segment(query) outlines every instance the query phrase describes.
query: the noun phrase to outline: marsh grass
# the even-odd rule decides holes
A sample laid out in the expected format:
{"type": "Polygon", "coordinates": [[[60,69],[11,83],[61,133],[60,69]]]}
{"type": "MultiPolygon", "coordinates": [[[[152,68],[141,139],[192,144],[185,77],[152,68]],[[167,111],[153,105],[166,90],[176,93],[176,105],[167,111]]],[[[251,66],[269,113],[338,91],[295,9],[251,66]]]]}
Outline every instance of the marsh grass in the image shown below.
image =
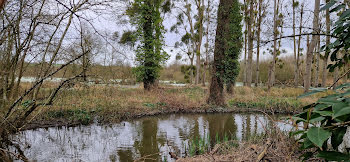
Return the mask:
{"type": "MultiPolygon", "coordinates": [[[[161,87],[152,91],[144,91],[142,87],[136,88],[124,88],[113,86],[104,86],[98,85],[90,86],[86,86],[82,84],[77,84],[62,90],[55,100],[53,105],[43,107],[35,111],[35,120],[41,121],[63,119],[70,122],[79,121],[86,124],[91,123],[93,119],[97,118],[99,122],[117,122],[137,116],[147,114],[158,114],[164,112],[181,112],[195,110],[204,110],[213,108],[205,103],[209,92],[207,88],[191,86],[185,87],[169,87],[171,86],[161,87]]],[[[303,93],[303,89],[289,88],[273,88],[269,91],[263,88],[258,88],[236,87],[233,95],[225,95],[228,105],[227,109],[234,109],[238,108],[242,109],[251,108],[258,109],[263,111],[272,109],[284,112],[295,112],[302,109],[301,107],[316,100],[316,96],[300,99],[296,97],[303,93]]],[[[54,85],[53,83],[48,83],[43,85],[43,90],[38,94],[42,97],[49,95],[54,85]]],[[[28,85],[23,85],[23,90],[28,85]]]]}
{"type": "MultiPolygon", "coordinates": [[[[213,158],[216,161],[259,161],[259,155],[264,155],[262,161],[300,161],[299,156],[303,153],[298,150],[300,146],[294,139],[289,137],[289,133],[282,131],[274,124],[273,124],[268,127],[266,127],[264,133],[258,134],[253,134],[248,137],[241,140],[229,140],[225,142],[218,143],[215,147],[215,152],[211,151],[211,152],[200,155],[193,156],[180,159],[176,162],[195,162],[199,161],[204,162],[210,162],[213,158]]],[[[319,161],[321,159],[315,159],[315,161],[319,161]]]]}

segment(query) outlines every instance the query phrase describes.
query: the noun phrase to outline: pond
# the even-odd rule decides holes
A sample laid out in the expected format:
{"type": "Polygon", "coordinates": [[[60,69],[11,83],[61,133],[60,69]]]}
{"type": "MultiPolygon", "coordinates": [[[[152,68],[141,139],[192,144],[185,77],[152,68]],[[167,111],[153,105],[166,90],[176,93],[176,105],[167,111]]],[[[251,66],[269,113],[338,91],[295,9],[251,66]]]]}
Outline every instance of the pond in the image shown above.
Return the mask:
{"type": "MultiPolygon", "coordinates": [[[[257,134],[263,133],[273,122],[269,117],[260,114],[178,114],[150,117],[146,117],[131,121],[127,121],[116,124],[108,125],[102,125],[94,124],[87,126],[40,129],[23,131],[14,136],[14,140],[19,142],[23,146],[23,150],[28,159],[35,161],[123,161],[121,162],[133,161],[142,158],[147,161],[173,161],[168,152],[174,152],[177,156],[182,157],[189,155],[189,145],[196,139],[203,139],[208,142],[211,146],[215,144],[215,140],[232,139],[241,140],[257,134]]],[[[276,125],[283,130],[290,130],[292,126],[281,122],[276,122],[276,125]]]]}

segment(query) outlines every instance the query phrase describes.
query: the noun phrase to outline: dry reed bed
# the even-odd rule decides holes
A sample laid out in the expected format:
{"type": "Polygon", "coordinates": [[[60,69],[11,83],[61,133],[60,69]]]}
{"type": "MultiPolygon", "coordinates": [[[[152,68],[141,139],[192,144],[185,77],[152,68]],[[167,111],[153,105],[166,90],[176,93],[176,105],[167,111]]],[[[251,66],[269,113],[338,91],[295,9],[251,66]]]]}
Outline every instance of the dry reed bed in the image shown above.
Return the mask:
{"type": "MultiPolygon", "coordinates": [[[[136,88],[125,88],[110,86],[95,85],[93,86],[86,86],[82,84],[76,84],[75,86],[62,90],[55,100],[53,105],[40,108],[33,113],[31,123],[37,123],[35,127],[41,124],[58,122],[64,124],[76,124],[78,123],[87,124],[91,123],[96,118],[99,122],[110,123],[144,116],[174,113],[186,113],[227,112],[254,111],[293,113],[300,111],[302,106],[315,101],[318,96],[314,96],[302,99],[295,98],[304,92],[302,89],[290,88],[274,88],[269,91],[263,88],[258,88],[236,87],[233,95],[225,95],[228,105],[226,108],[217,108],[206,104],[206,100],[208,93],[208,89],[201,87],[162,87],[153,91],[144,91],[142,87],[136,88]]],[[[55,84],[51,83],[45,83],[39,96],[48,96],[55,84]]],[[[29,85],[22,85],[23,89],[29,85]]]]}

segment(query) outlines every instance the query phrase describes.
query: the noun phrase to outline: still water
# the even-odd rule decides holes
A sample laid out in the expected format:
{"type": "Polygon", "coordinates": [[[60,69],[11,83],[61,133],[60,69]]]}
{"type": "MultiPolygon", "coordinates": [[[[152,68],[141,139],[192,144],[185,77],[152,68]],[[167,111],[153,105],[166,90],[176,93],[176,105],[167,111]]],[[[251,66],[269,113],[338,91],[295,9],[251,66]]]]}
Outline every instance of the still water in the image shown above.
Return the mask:
{"type": "MultiPolygon", "coordinates": [[[[111,125],[103,125],[93,124],[88,126],[52,128],[44,129],[29,130],[18,133],[14,138],[23,146],[23,150],[28,159],[35,161],[117,161],[127,162],[140,159],[148,161],[174,161],[169,157],[169,152],[174,152],[177,156],[182,157],[188,155],[188,144],[194,139],[199,137],[204,139],[207,138],[214,139],[218,137],[222,139],[225,137],[241,140],[255,134],[263,133],[273,122],[270,118],[260,114],[189,114],[187,115],[171,115],[152,117],[147,117],[131,121],[127,121],[111,125]]],[[[282,122],[274,122],[281,130],[290,130],[291,126],[282,122]]]]}

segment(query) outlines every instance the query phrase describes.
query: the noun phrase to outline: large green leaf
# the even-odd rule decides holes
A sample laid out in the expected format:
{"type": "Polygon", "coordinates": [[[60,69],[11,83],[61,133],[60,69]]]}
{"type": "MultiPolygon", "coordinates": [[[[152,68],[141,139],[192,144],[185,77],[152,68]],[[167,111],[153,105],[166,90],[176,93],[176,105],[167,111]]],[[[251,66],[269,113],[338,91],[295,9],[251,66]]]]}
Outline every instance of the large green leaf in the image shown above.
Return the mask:
{"type": "Polygon", "coordinates": [[[333,149],[337,150],[338,147],[343,141],[344,134],[346,133],[347,127],[341,127],[337,129],[332,131],[331,143],[333,148],[333,149]]]}
{"type": "Polygon", "coordinates": [[[332,12],[336,12],[340,10],[341,9],[345,8],[347,6],[344,4],[342,4],[337,6],[331,10],[329,11],[332,12]]]}
{"type": "Polygon", "coordinates": [[[326,88],[316,88],[311,91],[303,94],[297,97],[300,98],[306,97],[317,93],[323,92],[329,90],[326,88]]]}
{"type": "Polygon", "coordinates": [[[350,87],[350,83],[346,83],[341,85],[340,85],[335,88],[336,89],[340,89],[350,87]]]}
{"type": "Polygon", "coordinates": [[[318,127],[314,127],[310,128],[307,132],[307,136],[309,140],[317,146],[321,148],[324,142],[331,136],[331,132],[328,131],[318,127]]]}
{"type": "Polygon", "coordinates": [[[309,122],[312,123],[316,123],[324,120],[326,118],[322,116],[319,116],[311,119],[310,120],[309,122]]]}
{"type": "Polygon", "coordinates": [[[339,152],[329,151],[322,151],[316,156],[322,158],[323,158],[330,161],[339,161],[350,160],[350,156],[348,154],[344,154],[339,152]]]}
{"type": "Polygon", "coordinates": [[[333,104],[332,106],[333,114],[334,112],[333,118],[335,118],[345,115],[350,114],[350,105],[344,102],[338,102],[340,103],[333,104]]]}
{"type": "Polygon", "coordinates": [[[329,104],[317,104],[315,107],[316,112],[317,111],[322,110],[326,108],[330,107],[329,104]]]}
{"type": "Polygon", "coordinates": [[[330,117],[333,116],[333,112],[331,111],[326,111],[322,110],[324,111],[313,111],[316,113],[320,114],[321,116],[325,116],[328,117],[326,116],[330,117]]]}
{"type": "Polygon", "coordinates": [[[341,20],[345,18],[348,18],[350,15],[350,9],[348,9],[344,12],[343,12],[339,19],[341,20]]]}
{"type": "Polygon", "coordinates": [[[335,5],[336,1],[334,0],[333,0],[332,1],[328,3],[319,10],[321,11],[326,10],[330,8],[335,5]]]}
{"type": "Polygon", "coordinates": [[[339,94],[335,94],[337,95],[332,95],[322,98],[321,98],[317,101],[318,103],[329,104],[335,104],[340,102],[342,102],[337,100],[337,99],[339,96],[339,94]]]}

